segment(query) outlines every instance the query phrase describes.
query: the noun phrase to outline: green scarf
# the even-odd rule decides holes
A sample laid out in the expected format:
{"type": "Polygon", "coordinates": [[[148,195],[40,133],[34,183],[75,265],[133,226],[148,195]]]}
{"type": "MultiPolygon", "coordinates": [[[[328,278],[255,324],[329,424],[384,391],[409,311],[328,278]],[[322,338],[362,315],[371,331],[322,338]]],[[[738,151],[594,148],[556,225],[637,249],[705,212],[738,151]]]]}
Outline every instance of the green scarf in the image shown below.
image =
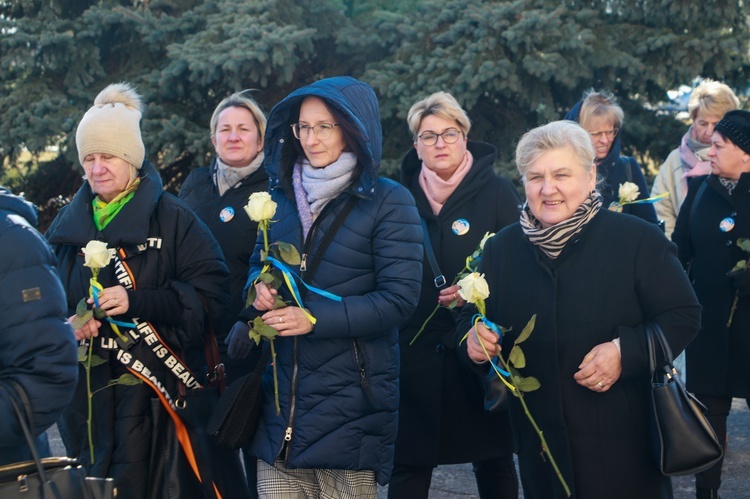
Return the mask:
{"type": "Polygon", "coordinates": [[[140,178],[138,178],[127,188],[121,193],[116,196],[111,202],[107,203],[97,196],[92,200],[94,222],[98,230],[103,230],[109,224],[125,205],[133,197],[140,182],[140,178]]]}

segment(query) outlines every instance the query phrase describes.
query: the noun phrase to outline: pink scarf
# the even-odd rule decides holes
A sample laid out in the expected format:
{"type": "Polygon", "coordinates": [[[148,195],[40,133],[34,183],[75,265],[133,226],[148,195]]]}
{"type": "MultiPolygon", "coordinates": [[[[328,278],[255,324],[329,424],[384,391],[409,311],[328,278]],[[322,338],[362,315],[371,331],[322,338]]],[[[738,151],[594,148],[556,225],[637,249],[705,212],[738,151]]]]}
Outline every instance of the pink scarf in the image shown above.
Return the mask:
{"type": "Polygon", "coordinates": [[[692,177],[706,175],[711,173],[710,161],[704,159],[710,145],[701,142],[693,136],[693,127],[691,126],[682,139],[679,149],[680,156],[685,170],[684,177],[692,177]]]}
{"type": "Polygon", "coordinates": [[[419,184],[425,194],[433,212],[433,214],[438,215],[444,204],[456,188],[469,172],[473,164],[473,155],[467,150],[462,161],[453,174],[448,180],[444,180],[436,173],[428,168],[423,161],[419,178],[419,184]]]}

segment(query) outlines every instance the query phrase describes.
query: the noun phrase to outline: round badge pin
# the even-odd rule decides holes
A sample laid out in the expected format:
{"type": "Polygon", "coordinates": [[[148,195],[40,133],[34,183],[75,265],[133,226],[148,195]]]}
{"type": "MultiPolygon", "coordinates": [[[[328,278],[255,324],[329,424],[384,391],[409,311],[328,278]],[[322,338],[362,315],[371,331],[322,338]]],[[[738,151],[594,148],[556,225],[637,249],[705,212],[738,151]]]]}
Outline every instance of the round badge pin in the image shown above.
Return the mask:
{"type": "Polygon", "coordinates": [[[469,222],[465,219],[458,219],[453,222],[451,227],[454,234],[461,236],[466,234],[469,232],[470,226],[469,222]]]}
{"type": "Polygon", "coordinates": [[[226,207],[220,211],[219,217],[222,222],[228,222],[234,218],[235,212],[233,208],[231,207],[226,207]]]}
{"type": "Polygon", "coordinates": [[[734,219],[730,217],[726,217],[720,222],[719,227],[722,232],[727,232],[731,231],[734,227],[735,225],[735,221],[734,219]]]}

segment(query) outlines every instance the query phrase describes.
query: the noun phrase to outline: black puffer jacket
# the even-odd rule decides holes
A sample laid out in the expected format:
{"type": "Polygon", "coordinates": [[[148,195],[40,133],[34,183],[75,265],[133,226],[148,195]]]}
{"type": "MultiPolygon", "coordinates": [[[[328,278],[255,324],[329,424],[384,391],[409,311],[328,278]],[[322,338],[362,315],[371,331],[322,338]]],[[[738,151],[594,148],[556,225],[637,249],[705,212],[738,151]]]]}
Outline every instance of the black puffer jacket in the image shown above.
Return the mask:
{"type": "MultiPolygon", "coordinates": [[[[24,388],[31,402],[35,435],[39,434],[52,424],[72,397],[78,374],[76,348],[73,332],[67,322],[64,288],[60,284],[54,256],[47,243],[33,227],[37,220],[36,210],[31,204],[0,187],[0,246],[3,250],[3,256],[0,260],[0,377],[6,387],[10,386],[7,381],[17,382],[24,388]]],[[[0,465],[29,459],[28,449],[6,390],[0,390],[0,461],[0,465]]]]}
{"type": "MultiPolygon", "coordinates": [[[[83,266],[82,248],[91,240],[100,240],[121,251],[123,263],[129,268],[127,277],[136,283],[128,291],[130,308],[126,314],[114,318],[125,322],[135,318],[152,324],[170,348],[184,359],[201,381],[200,371],[205,369],[204,345],[206,316],[200,298],[205,299],[210,319],[215,319],[223,313],[229,290],[228,272],[220,249],[210,232],[188,207],[172,195],[163,192],[159,174],[149,162],[140,169],[141,182],[133,197],[101,232],[93,224],[92,207],[93,193],[85,183],[69,205],[61,210],[46,234],[57,255],[63,283],[67,291],[69,312],[72,316],[79,299],[88,296],[90,269],[83,266]]],[[[95,464],[90,470],[95,476],[114,476],[120,497],[145,497],[148,489],[149,455],[151,440],[151,403],[155,393],[148,385],[118,386],[94,394],[94,428],[95,464]]],[[[63,416],[59,426],[68,452],[91,467],[86,434],[86,406],[85,381],[79,381],[79,389],[74,402],[63,416]]],[[[126,371],[116,358],[115,351],[103,348],[114,335],[104,320],[95,345],[95,353],[107,361],[92,369],[92,390],[100,389],[126,371]]],[[[174,393],[176,378],[167,373],[163,364],[142,340],[130,350],[170,392],[174,393]]],[[[104,288],[120,284],[115,274],[124,275],[122,266],[110,264],[99,272],[99,280],[104,288]]],[[[81,367],[81,379],[86,380],[81,367]]]]}
{"type": "MultiPolygon", "coordinates": [[[[227,357],[224,339],[237,319],[238,314],[245,305],[242,294],[247,278],[250,258],[257,235],[257,223],[249,219],[243,208],[247,203],[249,196],[255,192],[268,190],[268,176],[263,168],[257,170],[220,196],[216,183],[217,165],[215,159],[209,167],[196,168],[190,172],[179,193],[179,198],[191,207],[194,211],[209,228],[221,247],[231,276],[230,300],[225,314],[216,325],[216,332],[220,351],[227,370],[228,382],[249,371],[255,363],[253,359],[234,360],[227,357]]],[[[255,349],[254,355],[259,357],[259,350],[255,349]]]]}

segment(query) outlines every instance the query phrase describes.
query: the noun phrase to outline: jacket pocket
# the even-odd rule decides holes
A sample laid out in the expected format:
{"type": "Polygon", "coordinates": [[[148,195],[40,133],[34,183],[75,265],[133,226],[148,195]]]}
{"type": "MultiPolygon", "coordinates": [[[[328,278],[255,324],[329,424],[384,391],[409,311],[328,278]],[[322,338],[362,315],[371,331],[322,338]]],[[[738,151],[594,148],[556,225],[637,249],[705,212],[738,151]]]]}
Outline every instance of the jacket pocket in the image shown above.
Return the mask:
{"type": "Polygon", "coordinates": [[[359,381],[361,387],[368,401],[373,408],[378,408],[370,383],[367,361],[366,358],[365,347],[360,338],[352,339],[352,348],[356,367],[358,371],[359,381]]]}

